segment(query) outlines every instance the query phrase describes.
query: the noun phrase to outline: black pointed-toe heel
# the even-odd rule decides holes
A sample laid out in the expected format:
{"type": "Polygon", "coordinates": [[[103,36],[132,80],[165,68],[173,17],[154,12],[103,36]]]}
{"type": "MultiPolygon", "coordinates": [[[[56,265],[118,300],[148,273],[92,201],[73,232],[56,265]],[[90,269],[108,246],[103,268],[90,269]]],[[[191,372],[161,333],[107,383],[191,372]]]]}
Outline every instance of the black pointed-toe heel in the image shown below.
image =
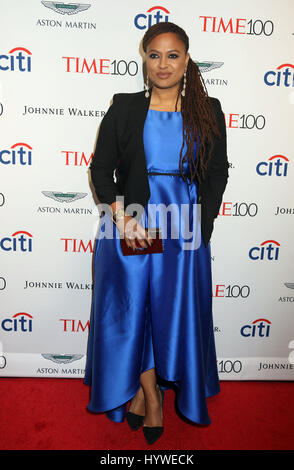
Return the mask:
{"type": "MultiPolygon", "coordinates": [[[[162,435],[164,430],[164,426],[155,426],[151,427],[149,426],[145,426],[143,423],[143,433],[146,440],[148,444],[152,444],[156,442],[161,436],[162,435]]],[[[161,415],[163,418],[163,404],[164,394],[163,390],[159,387],[159,389],[161,393],[161,399],[162,397],[161,404],[161,415]]]]}
{"type": "Polygon", "coordinates": [[[131,429],[135,431],[140,428],[141,425],[143,424],[144,416],[133,413],[128,411],[126,414],[126,418],[127,422],[131,429]]]}
{"type": "Polygon", "coordinates": [[[136,414],[130,411],[129,410],[126,414],[126,419],[128,424],[131,429],[135,431],[140,428],[140,427],[143,423],[143,421],[145,416],[136,414]]]}

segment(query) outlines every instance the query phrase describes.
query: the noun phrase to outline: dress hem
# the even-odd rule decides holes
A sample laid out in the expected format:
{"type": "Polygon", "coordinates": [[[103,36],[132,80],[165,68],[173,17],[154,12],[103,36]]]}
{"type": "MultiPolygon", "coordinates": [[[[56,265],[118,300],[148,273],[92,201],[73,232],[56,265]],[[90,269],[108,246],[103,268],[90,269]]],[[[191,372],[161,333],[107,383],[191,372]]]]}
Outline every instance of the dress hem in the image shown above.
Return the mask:
{"type": "MultiPolygon", "coordinates": [[[[133,395],[128,399],[122,403],[110,409],[97,411],[90,407],[90,405],[87,406],[87,410],[95,414],[104,413],[106,414],[113,411],[114,410],[119,407],[122,407],[128,403],[137,393],[140,387],[139,385],[139,387],[133,395]]],[[[206,426],[211,424],[211,420],[210,419],[205,421],[196,421],[188,417],[188,415],[184,413],[178,403],[177,397],[175,398],[176,404],[180,412],[184,417],[186,419],[190,421],[194,424],[202,426],[206,426]]],[[[217,391],[210,393],[206,394],[205,397],[206,399],[217,395],[221,392],[219,388],[217,391]]],[[[125,418],[125,415],[122,421],[117,421],[112,419],[108,416],[107,416],[110,421],[115,422],[123,422],[125,418]]],[[[167,390],[171,388],[172,387],[162,386],[162,388],[167,390]]],[[[84,381],[85,386],[86,385],[91,386],[90,384],[84,381]]],[[[180,385],[176,385],[177,388],[180,388],[180,385]]],[[[144,372],[151,369],[146,369],[144,372]]],[[[174,381],[169,381],[172,382],[176,382],[174,381]]],[[[165,380],[167,379],[162,379],[165,380]]]]}

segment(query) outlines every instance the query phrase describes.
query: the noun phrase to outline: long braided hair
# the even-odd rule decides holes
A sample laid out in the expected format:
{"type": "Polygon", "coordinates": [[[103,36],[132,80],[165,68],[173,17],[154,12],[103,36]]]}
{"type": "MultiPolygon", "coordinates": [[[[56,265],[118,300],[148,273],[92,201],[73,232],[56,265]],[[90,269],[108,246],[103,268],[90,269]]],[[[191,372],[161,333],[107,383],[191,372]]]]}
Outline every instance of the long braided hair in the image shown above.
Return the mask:
{"type": "MultiPolygon", "coordinates": [[[[184,180],[186,180],[183,170],[183,162],[188,161],[190,172],[191,183],[196,177],[198,182],[204,179],[205,172],[210,158],[213,147],[213,133],[220,138],[222,137],[218,128],[215,116],[209,96],[198,66],[190,57],[188,63],[186,73],[186,83],[185,96],[181,100],[181,112],[183,119],[183,142],[180,153],[179,166],[180,172],[184,180]],[[195,162],[193,153],[194,141],[197,143],[197,157],[195,162]],[[207,159],[205,159],[206,149],[206,144],[210,145],[207,159]],[[187,153],[183,156],[183,149],[186,142],[187,148],[187,153]]],[[[151,26],[143,36],[142,45],[144,52],[146,53],[148,44],[159,34],[171,32],[176,34],[183,42],[185,46],[185,53],[189,48],[189,39],[184,30],[174,23],[168,22],[161,22],[151,26]]],[[[184,77],[182,77],[175,106],[176,111],[178,101],[183,85],[184,77]]]]}

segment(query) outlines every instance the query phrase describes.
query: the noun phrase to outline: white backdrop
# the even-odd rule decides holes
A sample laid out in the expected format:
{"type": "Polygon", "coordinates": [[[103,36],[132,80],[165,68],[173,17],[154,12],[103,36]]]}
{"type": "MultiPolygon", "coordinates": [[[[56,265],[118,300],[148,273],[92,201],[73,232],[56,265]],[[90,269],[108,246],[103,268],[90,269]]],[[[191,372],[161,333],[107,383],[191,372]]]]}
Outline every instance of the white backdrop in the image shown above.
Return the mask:
{"type": "Polygon", "coordinates": [[[294,96],[293,27],[294,5],[292,0],[243,0],[168,1],[160,4],[137,0],[104,2],[96,1],[79,4],[33,0],[1,0],[0,50],[0,263],[0,376],[83,377],[92,294],[92,253],[98,225],[98,211],[88,170],[100,123],[114,93],[143,90],[142,58],[140,44],[146,28],[158,21],[172,21],[185,29],[190,39],[190,55],[200,65],[209,94],[220,99],[226,118],[230,175],[219,216],[215,222],[211,243],[214,297],[213,301],[215,332],[220,380],[294,380],[294,367],[293,178],[293,112],[294,96]]]}

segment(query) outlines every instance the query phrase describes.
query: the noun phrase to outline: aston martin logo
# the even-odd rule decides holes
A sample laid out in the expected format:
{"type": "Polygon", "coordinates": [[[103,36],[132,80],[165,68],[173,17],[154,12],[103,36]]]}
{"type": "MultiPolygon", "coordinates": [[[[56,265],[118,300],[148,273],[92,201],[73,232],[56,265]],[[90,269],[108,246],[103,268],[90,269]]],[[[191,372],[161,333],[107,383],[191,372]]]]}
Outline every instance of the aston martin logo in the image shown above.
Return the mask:
{"type": "Polygon", "coordinates": [[[45,1],[41,1],[42,4],[46,7],[53,10],[58,13],[63,15],[67,14],[68,15],[76,14],[82,11],[87,10],[91,6],[90,4],[70,3],[67,4],[62,2],[45,1]]]}
{"type": "Polygon", "coordinates": [[[292,282],[287,282],[283,284],[285,285],[285,286],[291,289],[294,289],[294,283],[292,282]]]}
{"type": "Polygon", "coordinates": [[[220,68],[224,63],[225,62],[213,62],[209,61],[199,62],[196,61],[201,73],[210,71],[216,68],[220,68]]]}
{"type": "Polygon", "coordinates": [[[61,364],[66,364],[79,360],[83,357],[83,355],[77,354],[41,354],[41,356],[48,360],[50,360],[56,363],[61,364]]]}
{"type": "Polygon", "coordinates": [[[81,199],[88,195],[86,194],[88,193],[74,193],[68,192],[68,193],[49,191],[42,191],[42,194],[55,200],[55,201],[62,202],[67,202],[67,203],[75,201],[79,199],[81,199]]]}

